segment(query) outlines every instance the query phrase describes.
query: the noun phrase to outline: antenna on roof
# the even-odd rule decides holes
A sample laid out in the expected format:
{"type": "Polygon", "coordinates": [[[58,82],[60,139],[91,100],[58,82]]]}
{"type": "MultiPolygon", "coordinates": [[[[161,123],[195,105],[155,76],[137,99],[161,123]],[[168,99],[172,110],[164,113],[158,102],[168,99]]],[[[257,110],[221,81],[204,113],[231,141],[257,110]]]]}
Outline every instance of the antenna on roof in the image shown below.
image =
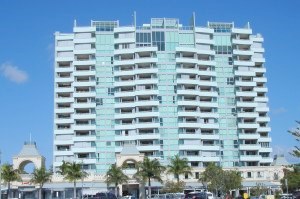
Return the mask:
{"type": "Polygon", "coordinates": [[[193,21],[193,25],[192,23],[194,30],[196,25],[195,19],[196,21],[195,12],[193,12],[193,16],[192,17],[193,21]]]}
{"type": "Polygon", "coordinates": [[[136,11],[134,11],[133,18],[134,22],[133,20],[134,26],[136,29],[136,11]]]}
{"type": "Polygon", "coordinates": [[[78,26],[77,25],[77,22],[75,18],[74,20],[74,27],[78,26]]]}
{"type": "Polygon", "coordinates": [[[31,142],[31,132],[30,134],[30,144],[31,142]]]}

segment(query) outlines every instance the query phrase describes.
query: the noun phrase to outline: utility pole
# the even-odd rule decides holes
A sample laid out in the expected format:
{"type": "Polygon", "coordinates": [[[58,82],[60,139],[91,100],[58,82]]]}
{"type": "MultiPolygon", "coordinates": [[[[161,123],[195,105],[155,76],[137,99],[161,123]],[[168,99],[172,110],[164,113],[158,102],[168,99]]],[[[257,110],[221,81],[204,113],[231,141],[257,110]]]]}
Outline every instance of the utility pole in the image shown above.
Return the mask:
{"type": "Polygon", "coordinates": [[[287,190],[287,195],[288,193],[288,179],[286,177],[285,181],[285,185],[287,190]]]}
{"type": "Polygon", "coordinates": [[[1,180],[2,182],[2,175],[1,177],[2,173],[2,169],[1,160],[1,154],[2,156],[1,151],[0,149],[0,199],[2,199],[2,190],[1,183],[2,185],[1,180]]]}

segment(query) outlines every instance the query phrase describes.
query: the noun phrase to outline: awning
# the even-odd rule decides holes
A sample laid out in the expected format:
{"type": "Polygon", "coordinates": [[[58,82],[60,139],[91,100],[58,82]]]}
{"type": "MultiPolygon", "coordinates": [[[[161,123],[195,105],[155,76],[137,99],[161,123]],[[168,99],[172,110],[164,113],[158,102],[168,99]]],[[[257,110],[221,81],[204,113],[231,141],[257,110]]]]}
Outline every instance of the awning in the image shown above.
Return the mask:
{"type": "Polygon", "coordinates": [[[258,185],[261,185],[262,186],[276,188],[274,187],[278,187],[282,186],[268,181],[263,181],[253,182],[247,181],[249,182],[242,182],[242,186],[245,187],[254,187],[258,185]]]}
{"type": "Polygon", "coordinates": [[[36,191],[36,188],[19,188],[19,191],[24,192],[31,192],[36,191]]]}
{"type": "Polygon", "coordinates": [[[96,195],[96,193],[101,192],[107,192],[107,189],[83,189],[82,194],[85,195],[96,195]]]}

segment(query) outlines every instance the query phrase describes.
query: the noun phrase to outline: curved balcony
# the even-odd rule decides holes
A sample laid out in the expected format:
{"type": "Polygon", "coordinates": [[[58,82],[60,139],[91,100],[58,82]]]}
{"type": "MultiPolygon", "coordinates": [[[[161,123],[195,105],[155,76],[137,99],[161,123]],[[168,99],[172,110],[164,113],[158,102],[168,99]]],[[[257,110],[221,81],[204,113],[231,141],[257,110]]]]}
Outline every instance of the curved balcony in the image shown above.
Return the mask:
{"type": "Polygon", "coordinates": [[[95,124],[93,125],[88,124],[86,125],[80,125],[74,124],[73,126],[73,130],[77,131],[80,130],[96,130],[96,125],[95,124]]]}
{"type": "Polygon", "coordinates": [[[261,146],[258,144],[240,144],[239,147],[240,150],[260,150],[261,146]]]}
{"type": "Polygon", "coordinates": [[[257,123],[238,123],[238,128],[247,129],[257,129],[259,126],[259,124],[257,123]]]}
{"type": "Polygon", "coordinates": [[[259,155],[240,155],[240,161],[261,161],[262,157],[259,155]]]}

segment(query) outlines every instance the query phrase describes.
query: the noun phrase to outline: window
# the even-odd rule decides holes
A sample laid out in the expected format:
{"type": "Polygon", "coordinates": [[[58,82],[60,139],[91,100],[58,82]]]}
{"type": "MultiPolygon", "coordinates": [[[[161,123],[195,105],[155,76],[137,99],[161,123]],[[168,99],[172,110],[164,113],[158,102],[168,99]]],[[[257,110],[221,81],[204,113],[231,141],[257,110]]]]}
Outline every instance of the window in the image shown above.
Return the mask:
{"type": "Polygon", "coordinates": [[[103,99],[101,98],[96,98],[96,105],[103,105],[103,99]]]}
{"type": "Polygon", "coordinates": [[[158,47],[158,51],[165,51],[165,37],[164,32],[159,32],[154,31],[153,33],[152,31],[152,44],[153,46],[157,46],[158,47]]]}
{"type": "Polygon", "coordinates": [[[251,172],[247,172],[247,178],[251,178],[252,176],[251,177],[251,172]]]}
{"type": "Polygon", "coordinates": [[[151,46],[151,33],[136,33],[136,43],[137,47],[151,46]]]}
{"type": "Polygon", "coordinates": [[[234,85],[234,78],[232,77],[228,78],[227,79],[227,85],[234,85]]]}
{"type": "Polygon", "coordinates": [[[107,141],[106,144],[106,146],[111,146],[111,142],[109,141],[107,141]]]}
{"type": "Polygon", "coordinates": [[[188,177],[188,173],[185,173],[185,179],[188,179],[189,175],[188,177]]]}
{"type": "Polygon", "coordinates": [[[198,179],[199,179],[199,172],[195,172],[195,178],[198,179]]]}

